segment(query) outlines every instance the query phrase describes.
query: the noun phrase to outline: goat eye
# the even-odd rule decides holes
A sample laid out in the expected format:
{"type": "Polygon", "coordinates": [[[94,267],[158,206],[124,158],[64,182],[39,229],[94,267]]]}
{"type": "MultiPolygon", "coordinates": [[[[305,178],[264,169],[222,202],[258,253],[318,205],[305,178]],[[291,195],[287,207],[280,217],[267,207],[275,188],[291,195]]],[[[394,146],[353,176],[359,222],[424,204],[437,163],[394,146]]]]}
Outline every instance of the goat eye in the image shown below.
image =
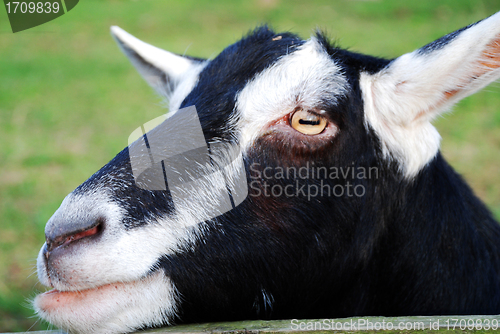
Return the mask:
{"type": "Polygon", "coordinates": [[[304,134],[309,135],[315,135],[321,133],[326,128],[327,124],[327,120],[324,118],[312,113],[302,109],[298,109],[291,117],[291,126],[296,130],[304,134]]]}

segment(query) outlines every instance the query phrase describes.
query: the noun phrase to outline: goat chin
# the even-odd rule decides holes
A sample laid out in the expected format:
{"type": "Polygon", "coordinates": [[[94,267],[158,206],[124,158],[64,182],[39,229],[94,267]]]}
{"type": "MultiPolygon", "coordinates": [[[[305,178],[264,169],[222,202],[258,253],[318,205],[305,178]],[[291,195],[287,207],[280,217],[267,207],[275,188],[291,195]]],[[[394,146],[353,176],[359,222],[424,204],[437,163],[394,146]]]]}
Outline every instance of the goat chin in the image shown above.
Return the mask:
{"type": "Polygon", "coordinates": [[[162,271],[158,271],[137,281],[111,283],[91,289],[76,291],[61,291],[53,289],[37,296],[33,301],[33,305],[38,315],[45,320],[71,333],[115,333],[132,331],[138,328],[168,324],[168,320],[173,314],[175,309],[174,302],[175,289],[162,271]],[[159,293],[165,297],[162,303],[157,303],[159,293]],[[148,319],[145,323],[144,317],[148,319]]]}

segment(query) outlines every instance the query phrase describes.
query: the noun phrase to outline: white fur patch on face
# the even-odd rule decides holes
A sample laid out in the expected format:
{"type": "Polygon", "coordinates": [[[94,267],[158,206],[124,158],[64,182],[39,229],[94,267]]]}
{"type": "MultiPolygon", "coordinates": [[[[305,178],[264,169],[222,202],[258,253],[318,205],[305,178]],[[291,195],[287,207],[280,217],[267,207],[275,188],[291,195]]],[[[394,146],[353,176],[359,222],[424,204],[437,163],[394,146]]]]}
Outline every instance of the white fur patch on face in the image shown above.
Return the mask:
{"type": "Polygon", "coordinates": [[[315,38],[311,38],[291,54],[285,55],[269,68],[260,73],[245,86],[236,97],[236,113],[232,121],[238,124],[234,127],[240,130],[240,144],[243,150],[249,147],[268,125],[290,113],[298,106],[305,109],[318,107],[321,103],[327,100],[335,102],[336,97],[342,95],[346,92],[348,85],[347,81],[340,68],[330,57],[324,48],[315,38]]]}
{"type": "Polygon", "coordinates": [[[161,270],[149,276],[137,281],[105,285],[95,289],[73,292],[62,292],[54,290],[37,296],[34,301],[35,310],[39,316],[62,329],[72,333],[86,334],[123,333],[130,332],[142,327],[165,325],[175,315],[176,309],[175,301],[177,297],[175,288],[169,279],[164,275],[161,270]]]}

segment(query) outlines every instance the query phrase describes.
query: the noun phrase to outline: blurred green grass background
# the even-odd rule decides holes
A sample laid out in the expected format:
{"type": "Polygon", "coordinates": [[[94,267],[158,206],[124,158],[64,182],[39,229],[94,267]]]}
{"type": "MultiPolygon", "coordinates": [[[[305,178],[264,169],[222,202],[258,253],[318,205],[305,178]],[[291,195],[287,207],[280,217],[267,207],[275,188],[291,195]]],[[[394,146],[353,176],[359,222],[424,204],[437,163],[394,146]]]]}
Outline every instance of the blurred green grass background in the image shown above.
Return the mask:
{"type": "MultiPolygon", "coordinates": [[[[306,39],[317,26],[327,31],[339,44],[352,50],[391,58],[413,50],[445,34],[486,17],[500,10],[500,0],[427,0],[411,1],[391,0],[369,1],[340,0],[334,1],[231,0],[215,1],[98,1],[86,0],[80,2],[72,11],[49,23],[15,34],[11,32],[5,10],[0,11],[0,332],[44,329],[47,325],[34,319],[28,300],[44,288],[37,283],[35,264],[38,250],[44,241],[44,225],[65,196],[126,146],[128,135],[138,126],[165,112],[162,102],[142,80],[116,46],[109,33],[110,25],[118,25],[145,41],[177,53],[201,57],[212,57],[258,24],[268,23],[277,30],[296,32],[306,39]]],[[[464,100],[454,108],[454,112],[438,120],[436,124],[443,138],[442,151],[451,163],[470,183],[477,193],[500,219],[500,87],[494,83],[483,91],[464,100]]]]}

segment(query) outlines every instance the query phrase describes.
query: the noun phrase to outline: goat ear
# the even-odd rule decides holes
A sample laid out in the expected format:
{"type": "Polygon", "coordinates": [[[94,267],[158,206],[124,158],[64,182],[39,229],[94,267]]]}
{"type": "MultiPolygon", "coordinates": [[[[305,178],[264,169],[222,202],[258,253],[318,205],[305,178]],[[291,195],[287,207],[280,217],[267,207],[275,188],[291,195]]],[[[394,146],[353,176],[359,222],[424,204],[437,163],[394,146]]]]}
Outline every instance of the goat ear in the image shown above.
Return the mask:
{"type": "Polygon", "coordinates": [[[129,59],[150,86],[154,88],[160,94],[166,96],[170,96],[175,89],[189,71],[194,67],[201,63],[201,61],[186,57],[177,55],[146,43],[138,39],[117,26],[112,26],[110,30],[112,35],[123,52],[129,59]]]}
{"type": "Polygon", "coordinates": [[[380,72],[373,74],[362,73],[360,78],[365,106],[366,121],[381,138],[384,152],[401,161],[401,165],[406,175],[413,176],[438,152],[440,136],[429,122],[438,115],[448,110],[455,103],[500,78],[500,13],[449,34],[413,52],[402,56],[394,60],[380,72]]]}

